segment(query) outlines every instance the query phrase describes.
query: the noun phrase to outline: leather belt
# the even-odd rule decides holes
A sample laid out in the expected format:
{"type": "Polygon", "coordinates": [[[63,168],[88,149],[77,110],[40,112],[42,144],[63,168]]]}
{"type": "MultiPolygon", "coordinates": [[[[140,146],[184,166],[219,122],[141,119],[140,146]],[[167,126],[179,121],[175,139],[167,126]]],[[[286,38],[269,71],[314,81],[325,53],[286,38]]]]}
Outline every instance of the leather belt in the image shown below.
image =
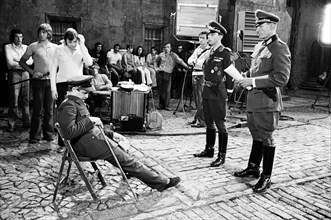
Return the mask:
{"type": "Polygon", "coordinates": [[[206,81],[205,79],[204,84],[204,85],[208,87],[217,86],[220,84],[209,81],[206,81]]]}
{"type": "Polygon", "coordinates": [[[204,71],[201,69],[193,69],[193,71],[200,72],[204,71]]]}
{"type": "Polygon", "coordinates": [[[168,74],[172,74],[163,70],[158,71],[161,72],[168,74]]]}

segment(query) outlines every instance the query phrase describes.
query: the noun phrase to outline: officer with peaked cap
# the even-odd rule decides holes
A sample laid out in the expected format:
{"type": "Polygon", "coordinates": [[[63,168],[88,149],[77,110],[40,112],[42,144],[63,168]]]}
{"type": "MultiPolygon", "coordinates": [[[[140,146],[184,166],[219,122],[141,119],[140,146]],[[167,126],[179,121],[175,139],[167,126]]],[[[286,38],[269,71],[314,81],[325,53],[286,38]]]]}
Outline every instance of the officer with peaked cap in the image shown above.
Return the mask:
{"type": "Polygon", "coordinates": [[[95,91],[94,85],[93,87],[91,80],[93,79],[93,76],[91,75],[78,75],[71,78],[67,81],[68,85],[72,86],[73,87],[77,87],[79,89],[86,90],[84,91],[90,92],[95,91]]]}
{"type": "Polygon", "coordinates": [[[268,12],[266,12],[262,10],[256,10],[255,14],[256,20],[256,24],[259,25],[265,23],[278,23],[280,19],[278,16],[268,12]]]}
{"type": "Polygon", "coordinates": [[[208,42],[211,47],[209,54],[203,65],[204,78],[205,78],[202,96],[203,100],[203,113],[205,118],[206,128],[206,142],[205,149],[201,152],[193,155],[196,157],[207,157],[212,158],[214,155],[214,148],[216,137],[216,126],[218,130],[219,147],[217,159],[211,163],[212,168],[222,165],[225,161],[226,153],[227,149],[228,135],[227,129],[225,123],[227,108],[227,98],[226,77],[232,77],[236,74],[240,74],[234,66],[232,53],[230,49],[222,45],[221,41],[223,37],[227,32],[225,28],[216,21],[210,22],[208,27],[209,31],[208,38],[208,42]]]}
{"type": "Polygon", "coordinates": [[[259,38],[263,40],[256,45],[253,52],[251,66],[246,75],[251,76],[238,81],[239,85],[245,88],[249,86],[254,88],[248,92],[246,109],[248,126],[253,140],[253,142],[247,168],[241,171],[233,173],[236,177],[242,177],[253,176],[258,178],[260,174],[259,166],[263,157],[263,171],[260,178],[256,184],[252,187],[254,192],[263,192],[271,186],[271,176],[273,165],[275,150],[275,146],[273,136],[273,131],[277,128],[281,110],[283,106],[281,94],[279,88],[285,86],[289,79],[291,64],[291,55],[288,47],[284,42],[280,40],[276,33],[277,25],[279,21],[279,17],[271,13],[260,10],[256,10],[255,14],[256,20],[256,28],[259,38]]]}
{"type": "MultiPolygon", "coordinates": [[[[63,101],[58,109],[58,120],[65,139],[70,140],[77,155],[77,156],[88,157],[93,160],[102,159],[106,160],[115,166],[117,166],[115,159],[112,155],[102,135],[100,130],[103,126],[102,122],[99,118],[90,116],[89,112],[86,107],[84,100],[88,97],[88,93],[95,90],[91,83],[92,76],[81,75],[67,80],[69,87],[68,86],[67,98],[63,101]]],[[[139,179],[152,188],[162,191],[166,189],[177,185],[180,181],[179,177],[168,178],[152,171],[122,150],[116,142],[107,137],[106,137],[124,171],[130,175],[139,179]]]]}

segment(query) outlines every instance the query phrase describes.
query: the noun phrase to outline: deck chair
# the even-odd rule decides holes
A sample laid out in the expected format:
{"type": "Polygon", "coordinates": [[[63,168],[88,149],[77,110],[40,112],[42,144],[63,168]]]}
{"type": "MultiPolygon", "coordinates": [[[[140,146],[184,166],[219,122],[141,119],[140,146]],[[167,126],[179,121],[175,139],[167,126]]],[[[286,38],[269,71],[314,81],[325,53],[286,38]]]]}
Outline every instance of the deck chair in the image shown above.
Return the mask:
{"type": "Polygon", "coordinates": [[[90,158],[84,157],[77,157],[69,141],[65,139],[61,130],[60,125],[57,123],[54,125],[63,141],[66,149],[63,155],[62,160],[55,189],[53,196],[53,203],[55,202],[58,190],[61,184],[66,183],[69,177],[69,173],[70,173],[72,162],[74,162],[78,170],[81,177],[84,181],[86,185],[94,200],[95,201],[99,201],[99,199],[96,194],[93,188],[91,183],[88,179],[85,171],[82,169],[81,164],[83,162],[90,162],[95,171],[92,178],[93,179],[97,176],[101,183],[104,188],[106,185],[105,181],[95,161],[91,160],[90,158]],[[64,167],[66,161],[68,161],[68,167],[67,172],[63,179],[61,179],[62,174],[64,167]]]}

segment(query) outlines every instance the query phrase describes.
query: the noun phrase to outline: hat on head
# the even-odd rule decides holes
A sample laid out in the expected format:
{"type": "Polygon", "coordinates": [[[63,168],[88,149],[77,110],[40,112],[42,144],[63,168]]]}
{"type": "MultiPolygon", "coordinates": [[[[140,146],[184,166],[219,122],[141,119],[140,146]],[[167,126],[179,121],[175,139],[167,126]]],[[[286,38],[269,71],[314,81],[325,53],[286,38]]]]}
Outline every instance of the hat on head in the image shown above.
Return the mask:
{"type": "Polygon", "coordinates": [[[219,33],[223,35],[227,34],[227,30],[220,24],[215,21],[211,21],[210,23],[209,21],[208,30],[209,28],[209,33],[219,33]]]}
{"type": "Polygon", "coordinates": [[[265,22],[270,23],[277,23],[280,19],[279,17],[271,13],[263,11],[264,10],[256,10],[255,12],[256,22],[254,23],[258,24],[267,23],[265,22]]]}
{"type": "Polygon", "coordinates": [[[91,79],[94,77],[90,75],[78,75],[80,76],[75,76],[69,79],[68,79],[67,83],[72,86],[77,87],[81,87],[79,88],[89,92],[94,91],[95,91],[95,89],[93,85],[91,83],[91,79]]]}

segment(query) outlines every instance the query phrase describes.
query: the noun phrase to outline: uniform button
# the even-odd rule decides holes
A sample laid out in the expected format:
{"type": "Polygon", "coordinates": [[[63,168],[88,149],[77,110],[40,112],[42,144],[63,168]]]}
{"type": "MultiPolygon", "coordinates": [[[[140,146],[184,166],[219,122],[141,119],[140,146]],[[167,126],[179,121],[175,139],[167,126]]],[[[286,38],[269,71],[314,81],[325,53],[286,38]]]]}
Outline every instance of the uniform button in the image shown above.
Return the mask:
{"type": "Polygon", "coordinates": [[[211,70],[211,73],[214,73],[214,70],[211,70]]]}

